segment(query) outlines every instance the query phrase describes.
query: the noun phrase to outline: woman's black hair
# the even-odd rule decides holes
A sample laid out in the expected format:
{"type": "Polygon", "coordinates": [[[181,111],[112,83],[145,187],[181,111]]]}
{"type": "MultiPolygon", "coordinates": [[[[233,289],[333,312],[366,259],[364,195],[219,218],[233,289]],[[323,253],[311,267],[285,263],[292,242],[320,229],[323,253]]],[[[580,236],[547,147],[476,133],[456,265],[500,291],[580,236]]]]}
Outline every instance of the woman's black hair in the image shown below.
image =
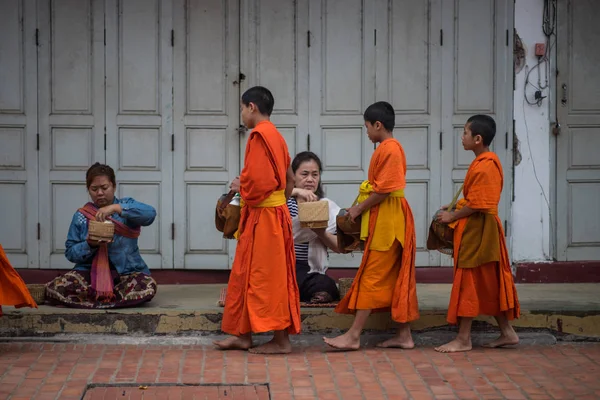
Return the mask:
{"type": "MultiPolygon", "coordinates": [[[[322,172],[322,164],[320,158],[314,153],[309,151],[305,151],[297,154],[293,160],[291,164],[292,169],[295,174],[300,165],[305,162],[313,161],[317,164],[319,171],[320,176],[322,172]]],[[[321,179],[319,176],[319,180],[317,188],[315,192],[316,196],[320,199],[325,197],[321,179]]]]}
{"type": "Polygon", "coordinates": [[[103,176],[107,177],[108,179],[113,185],[116,190],[116,183],[115,172],[110,166],[96,162],[87,170],[86,175],[86,184],[88,191],[93,181],[96,177],[103,176]]]}

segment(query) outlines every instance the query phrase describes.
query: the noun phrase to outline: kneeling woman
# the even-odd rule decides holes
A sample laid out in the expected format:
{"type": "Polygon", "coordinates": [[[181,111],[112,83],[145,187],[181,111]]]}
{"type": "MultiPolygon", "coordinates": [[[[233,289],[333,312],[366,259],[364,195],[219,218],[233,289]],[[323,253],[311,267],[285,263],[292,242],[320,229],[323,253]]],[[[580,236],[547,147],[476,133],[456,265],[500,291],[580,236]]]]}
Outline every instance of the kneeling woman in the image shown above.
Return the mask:
{"type": "Polygon", "coordinates": [[[114,194],[116,187],[115,173],[111,167],[97,163],[90,167],[86,174],[87,189],[92,200],[76,211],[71,222],[66,243],[65,257],[75,265],[74,269],[48,283],[46,293],[51,303],[70,307],[85,308],[112,308],[133,306],[151,300],[156,292],[157,286],[139,252],[138,243],[141,227],[152,225],[157,213],[153,207],[136,201],[131,198],[117,199],[114,194]],[[111,221],[114,225],[114,236],[110,243],[91,240],[88,236],[88,221],[111,221]]]}
{"type": "Polygon", "coordinates": [[[296,259],[296,265],[297,281],[302,302],[321,303],[328,303],[339,300],[339,292],[334,280],[326,275],[328,254],[327,249],[337,252],[336,225],[336,217],[341,208],[335,202],[324,197],[320,176],[322,171],[321,162],[317,155],[311,152],[300,152],[292,162],[292,169],[295,175],[295,187],[287,203],[292,219],[296,259]],[[317,229],[301,228],[298,216],[298,203],[325,200],[329,202],[329,222],[327,228],[317,229]]]}

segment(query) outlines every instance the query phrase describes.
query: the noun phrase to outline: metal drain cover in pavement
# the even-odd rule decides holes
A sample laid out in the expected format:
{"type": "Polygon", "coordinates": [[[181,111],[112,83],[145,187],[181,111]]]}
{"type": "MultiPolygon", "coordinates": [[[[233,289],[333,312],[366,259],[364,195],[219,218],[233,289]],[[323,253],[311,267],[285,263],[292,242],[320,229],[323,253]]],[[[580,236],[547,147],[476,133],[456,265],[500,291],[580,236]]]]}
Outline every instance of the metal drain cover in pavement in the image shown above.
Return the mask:
{"type": "Polygon", "coordinates": [[[263,384],[245,385],[212,385],[208,384],[204,385],[159,384],[159,385],[128,384],[96,385],[92,384],[87,389],[83,398],[85,400],[104,400],[108,399],[123,400],[165,400],[169,399],[186,400],[215,400],[219,399],[238,400],[266,400],[270,399],[268,386],[263,384]]]}

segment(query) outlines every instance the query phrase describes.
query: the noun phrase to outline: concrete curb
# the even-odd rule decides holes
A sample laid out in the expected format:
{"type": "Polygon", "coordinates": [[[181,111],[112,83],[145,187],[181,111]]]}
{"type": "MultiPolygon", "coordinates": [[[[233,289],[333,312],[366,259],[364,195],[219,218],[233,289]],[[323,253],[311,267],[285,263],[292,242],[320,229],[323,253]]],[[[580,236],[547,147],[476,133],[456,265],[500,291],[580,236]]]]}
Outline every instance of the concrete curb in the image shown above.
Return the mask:
{"type": "MultiPolygon", "coordinates": [[[[198,345],[203,346],[212,346],[212,341],[224,338],[223,334],[209,334],[203,333],[196,336],[142,336],[138,335],[134,336],[87,334],[60,334],[51,338],[43,337],[25,337],[1,338],[0,343],[5,342],[12,343],[16,342],[65,343],[104,345],[115,345],[182,346],[198,345]]],[[[456,331],[444,330],[428,332],[416,332],[412,335],[417,347],[429,347],[441,345],[453,339],[456,335],[456,331]]],[[[546,332],[519,332],[520,346],[545,345],[553,345],[557,343],[556,337],[546,332]]],[[[291,340],[294,346],[303,347],[324,346],[322,334],[310,333],[306,333],[298,335],[292,335],[291,340]]],[[[361,339],[361,346],[366,348],[373,347],[378,343],[389,338],[393,335],[380,333],[366,332],[361,339]]],[[[497,333],[473,332],[473,346],[477,347],[484,343],[494,340],[498,335],[497,333]]],[[[270,339],[270,335],[256,335],[256,342],[261,343],[270,339]]]]}
{"type": "MultiPolygon", "coordinates": [[[[0,337],[50,336],[64,334],[165,335],[185,335],[203,333],[219,334],[222,315],[222,309],[198,310],[149,310],[107,311],[65,312],[59,309],[52,313],[34,310],[26,312],[15,311],[6,313],[0,320],[0,337]]],[[[523,330],[543,330],[553,332],[559,335],[570,335],[575,338],[600,338],[600,313],[579,312],[523,311],[520,319],[513,321],[515,328],[523,330]]],[[[343,331],[350,327],[353,316],[336,314],[332,309],[303,309],[301,315],[303,333],[327,333],[343,331]]],[[[449,328],[445,319],[445,310],[422,311],[419,319],[410,324],[413,330],[425,332],[442,328],[449,328]]],[[[380,333],[391,332],[395,326],[388,313],[381,313],[370,316],[366,329],[380,333]]],[[[494,329],[495,321],[490,317],[476,318],[475,325],[476,329],[483,331],[494,329]]]]}

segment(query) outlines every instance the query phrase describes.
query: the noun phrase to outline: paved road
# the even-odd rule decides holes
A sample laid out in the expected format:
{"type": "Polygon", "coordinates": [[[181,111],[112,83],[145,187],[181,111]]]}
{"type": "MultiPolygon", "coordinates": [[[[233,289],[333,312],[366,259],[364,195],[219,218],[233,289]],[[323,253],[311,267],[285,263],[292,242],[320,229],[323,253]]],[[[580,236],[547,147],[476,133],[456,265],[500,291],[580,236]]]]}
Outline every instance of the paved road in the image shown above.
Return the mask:
{"type": "Polygon", "coordinates": [[[244,352],[220,352],[207,345],[110,344],[28,343],[0,343],[0,399],[70,400],[75,399],[269,399],[291,399],[493,399],[600,399],[600,343],[541,345],[523,345],[516,349],[497,350],[477,348],[471,352],[448,355],[436,353],[432,347],[421,347],[411,351],[367,349],[350,353],[325,352],[322,346],[297,347],[290,356],[265,356],[248,354],[244,352]]]}

